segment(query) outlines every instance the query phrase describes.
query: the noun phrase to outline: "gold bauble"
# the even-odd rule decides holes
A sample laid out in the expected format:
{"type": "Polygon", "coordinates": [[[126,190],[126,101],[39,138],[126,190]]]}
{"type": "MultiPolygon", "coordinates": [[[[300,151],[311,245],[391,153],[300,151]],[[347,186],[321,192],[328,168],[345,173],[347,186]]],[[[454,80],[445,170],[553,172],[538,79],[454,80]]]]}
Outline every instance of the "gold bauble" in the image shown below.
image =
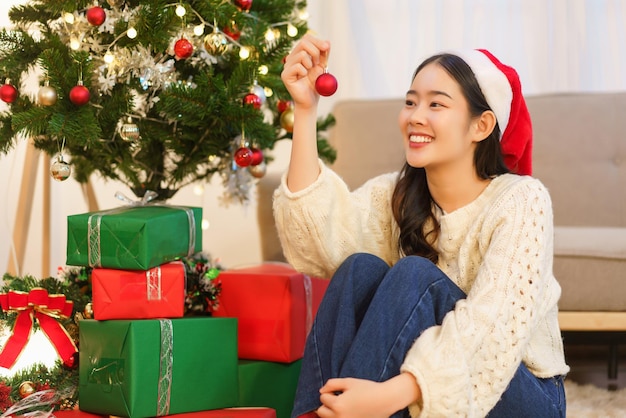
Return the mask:
{"type": "Polygon", "coordinates": [[[289,132],[293,132],[294,118],[294,113],[292,109],[287,109],[281,114],[280,119],[280,124],[282,128],[289,132]]]}
{"type": "Polygon", "coordinates": [[[216,30],[211,33],[205,36],[204,41],[204,46],[207,52],[213,56],[217,55],[221,55],[227,50],[228,46],[228,41],[226,37],[221,33],[216,30]]]}
{"type": "Polygon", "coordinates": [[[92,319],[94,314],[93,313],[93,308],[92,303],[87,303],[84,308],[83,313],[85,319],[92,319]]]}
{"type": "Polygon", "coordinates": [[[134,123],[132,122],[132,118],[129,117],[126,123],[123,124],[120,129],[120,135],[124,140],[129,141],[133,141],[139,139],[140,135],[139,127],[134,123]]]}
{"type": "Polygon", "coordinates": [[[45,85],[40,88],[38,92],[38,101],[40,105],[46,106],[50,106],[54,105],[57,101],[58,97],[56,90],[52,87],[48,85],[45,85]]]}
{"type": "Polygon", "coordinates": [[[35,392],[35,387],[32,381],[25,381],[20,384],[18,388],[18,392],[21,398],[25,398],[35,392]]]}
{"type": "Polygon", "coordinates": [[[251,175],[256,178],[261,178],[265,176],[267,170],[267,166],[265,162],[264,161],[259,164],[249,166],[248,169],[251,175]]]}

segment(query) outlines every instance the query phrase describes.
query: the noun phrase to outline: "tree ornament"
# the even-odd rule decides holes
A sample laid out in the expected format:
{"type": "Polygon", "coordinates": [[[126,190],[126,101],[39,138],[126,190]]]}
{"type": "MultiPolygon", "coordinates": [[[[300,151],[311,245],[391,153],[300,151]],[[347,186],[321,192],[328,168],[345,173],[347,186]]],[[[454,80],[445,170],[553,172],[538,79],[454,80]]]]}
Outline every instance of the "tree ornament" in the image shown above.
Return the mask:
{"type": "Polygon", "coordinates": [[[281,114],[289,108],[293,106],[293,102],[289,100],[279,100],[277,103],[277,110],[279,114],[281,114]]]}
{"type": "Polygon", "coordinates": [[[46,81],[46,84],[40,88],[37,95],[39,104],[43,106],[50,106],[54,105],[57,101],[58,97],[56,90],[52,87],[46,81]]]}
{"type": "Polygon", "coordinates": [[[315,88],[318,93],[323,96],[329,96],[333,95],[336,91],[338,87],[338,83],[336,78],[325,70],[325,72],[319,76],[316,80],[315,84],[315,88]]]}
{"type": "Polygon", "coordinates": [[[119,134],[122,139],[126,141],[132,141],[136,140],[140,138],[140,134],[139,127],[135,124],[130,116],[129,116],[124,124],[120,128],[119,134]]]}
{"type": "Polygon", "coordinates": [[[8,103],[13,103],[17,97],[18,96],[18,92],[15,86],[11,85],[9,81],[7,80],[0,88],[0,99],[5,102],[8,103]]]}
{"type": "Polygon", "coordinates": [[[255,95],[259,97],[261,104],[265,104],[266,100],[267,96],[266,98],[265,90],[262,86],[258,85],[257,79],[256,81],[255,79],[253,85],[250,89],[250,92],[255,95]]]}
{"type": "Polygon", "coordinates": [[[53,179],[57,181],[65,181],[71,174],[71,166],[66,162],[64,160],[61,154],[56,161],[51,165],[50,169],[50,173],[53,179]]]}
{"type": "Polygon", "coordinates": [[[250,148],[252,155],[251,161],[250,164],[252,166],[256,166],[262,163],[264,159],[263,153],[261,149],[254,146],[250,148]]]}
{"type": "Polygon", "coordinates": [[[250,105],[252,106],[256,109],[260,109],[262,105],[262,101],[260,97],[253,93],[249,93],[244,97],[243,102],[244,105],[250,105]]]}
{"type": "Polygon", "coordinates": [[[238,148],[234,155],[234,159],[236,164],[241,167],[246,167],[250,165],[252,161],[252,151],[246,146],[242,146],[238,148]]]}
{"type": "Polygon", "coordinates": [[[205,36],[204,41],[204,47],[208,53],[214,56],[218,55],[222,55],[227,50],[228,46],[228,41],[226,37],[214,27],[213,32],[205,36]]]}
{"type": "Polygon", "coordinates": [[[265,176],[267,170],[267,166],[265,162],[261,162],[260,164],[256,165],[252,165],[248,167],[248,169],[251,175],[256,178],[261,178],[265,176]]]}
{"type": "Polygon", "coordinates": [[[177,40],[174,47],[175,56],[179,59],[185,59],[190,57],[193,53],[193,46],[191,42],[185,38],[180,38],[182,39],[177,40]]]}
{"type": "Polygon", "coordinates": [[[241,35],[241,34],[235,22],[233,20],[230,25],[224,28],[223,28],[222,32],[235,41],[238,41],[241,35]]]}
{"type": "Polygon", "coordinates": [[[235,0],[235,2],[236,6],[240,8],[243,11],[249,11],[251,8],[252,4],[252,0],[235,0]]]}
{"type": "Polygon", "coordinates": [[[288,132],[293,132],[294,118],[294,114],[293,109],[289,108],[282,113],[280,117],[280,126],[288,132]]]}
{"type": "Polygon", "coordinates": [[[88,103],[90,99],[90,92],[83,84],[81,80],[77,85],[70,90],[69,97],[70,101],[75,105],[80,106],[84,105],[88,103]]]}
{"type": "Polygon", "coordinates": [[[18,392],[21,398],[23,399],[32,394],[36,391],[34,383],[31,381],[25,381],[20,384],[18,388],[18,392]]]}
{"type": "Polygon", "coordinates": [[[106,19],[106,12],[102,7],[98,6],[94,6],[87,10],[86,15],[87,20],[91,25],[95,26],[99,26],[103,24],[106,19]]]}
{"type": "Polygon", "coordinates": [[[83,313],[85,319],[92,319],[93,317],[93,307],[91,302],[89,303],[87,303],[84,308],[83,313]]]}

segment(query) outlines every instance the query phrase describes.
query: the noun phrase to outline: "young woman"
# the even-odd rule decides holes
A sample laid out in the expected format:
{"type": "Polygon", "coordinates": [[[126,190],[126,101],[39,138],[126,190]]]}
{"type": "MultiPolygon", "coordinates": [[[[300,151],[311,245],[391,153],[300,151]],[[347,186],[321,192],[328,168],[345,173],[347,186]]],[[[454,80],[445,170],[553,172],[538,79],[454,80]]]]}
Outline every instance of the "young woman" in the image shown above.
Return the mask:
{"type": "Polygon", "coordinates": [[[566,417],[563,377],[567,372],[557,315],[560,288],[552,273],[553,245],[552,209],[548,190],[531,176],[531,125],[517,73],[483,49],[435,55],[420,65],[414,75],[398,120],[404,139],[406,163],[399,173],[377,176],[352,193],[337,175],[319,161],[316,149],[316,116],[318,98],[314,86],[316,78],[324,71],[331,44],[307,34],[286,59],[282,78],[296,105],[290,166],[274,196],[274,212],[286,259],[300,272],[332,278],[306,345],[293,414],[326,417],[523,417],[566,417]]]}

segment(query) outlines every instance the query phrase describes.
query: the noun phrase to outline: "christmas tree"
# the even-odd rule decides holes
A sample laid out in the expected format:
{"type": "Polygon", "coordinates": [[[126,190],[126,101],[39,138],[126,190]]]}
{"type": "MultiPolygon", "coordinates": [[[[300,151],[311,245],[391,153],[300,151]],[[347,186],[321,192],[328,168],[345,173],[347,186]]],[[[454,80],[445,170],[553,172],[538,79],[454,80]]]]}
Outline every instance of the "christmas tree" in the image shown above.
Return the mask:
{"type": "MultiPolygon", "coordinates": [[[[54,179],[63,180],[72,175],[83,184],[94,173],[124,183],[140,198],[148,190],[156,191],[161,199],[166,199],[182,187],[195,181],[208,180],[215,174],[221,175],[228,195],[246,200],[250,184],[264,175],[268,154],[278,140],[290,138],[294,120],[289,96],[280,79],[284,59],[294,42],[307,31],[304,0],[108,0],[95,3],[91,0],[32,0],[24,5],[12,7],[8,15],[15,27],[0,31],[0,76],[5,82],[0,87],[0,99],[8,103],[9,111],[0,114],[0,152],[7,153],[22,136],[32,139],[36,147],[55,158],[50,170],[54,179]],[[39,78],[39,90],[30,95],[23,92],[26,79],[34,74],[39,78]]],[[[320,156],[330,162],[335,153],[325,140],[324,132],[334,121],[331,115],[318,121],[320,156]]]]}

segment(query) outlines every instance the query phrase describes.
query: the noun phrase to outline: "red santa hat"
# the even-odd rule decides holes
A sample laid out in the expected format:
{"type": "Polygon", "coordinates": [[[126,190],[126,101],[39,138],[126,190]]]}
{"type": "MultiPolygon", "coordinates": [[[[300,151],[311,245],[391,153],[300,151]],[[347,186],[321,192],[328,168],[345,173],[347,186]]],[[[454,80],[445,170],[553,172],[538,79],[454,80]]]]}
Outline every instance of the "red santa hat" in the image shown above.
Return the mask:
{"type": "Polygon", "coordinates": [[[464,60],[471,68],[489,105],[496,117],[501,133],[500,140],[502,153],[506,164],[512,172],[522,175],[532,175],[532,128],[531,119],[521,89],[521,83],[518,75],[514,68],[503,64],[493,55],[489,51],[482,49],[451,52],[464,60]]]}

